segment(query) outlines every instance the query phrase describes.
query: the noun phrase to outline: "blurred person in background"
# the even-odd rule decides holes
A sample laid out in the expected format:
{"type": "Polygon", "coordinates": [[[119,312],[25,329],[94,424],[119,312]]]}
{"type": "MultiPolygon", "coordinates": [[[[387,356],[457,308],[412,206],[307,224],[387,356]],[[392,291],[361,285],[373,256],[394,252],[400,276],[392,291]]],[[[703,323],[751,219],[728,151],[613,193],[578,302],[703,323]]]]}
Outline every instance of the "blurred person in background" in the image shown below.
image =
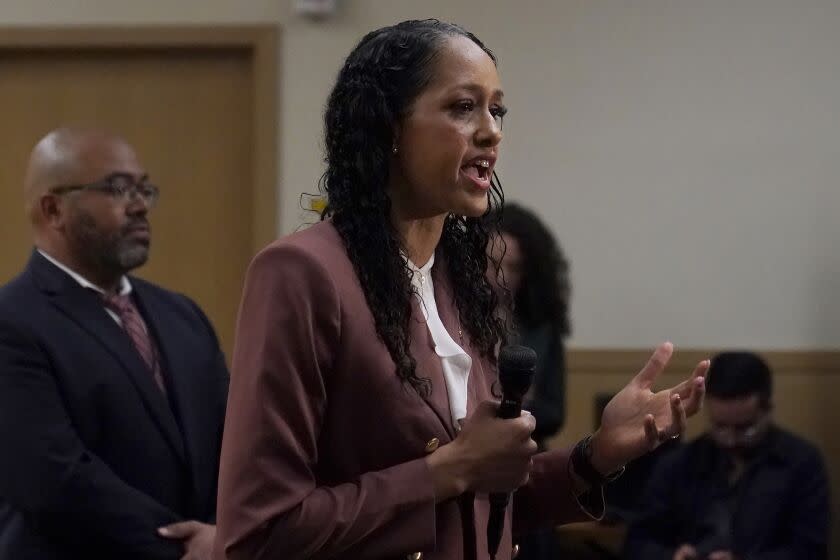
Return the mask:
{"type": "Polygon", "coordinates": [[[705,434],[688,444],[664,456],[653,472],[639,508],[639,517],[631,526],[625,548],[625,560],[826,560],[829,535],[829,490],[826,469],[820,452],[810,443],[777,426],[773,419],[772,381],[770,368],[762,358],[752,352],[724,352],[714,357],[708,374],[706,408],[709,426],[705,434]]]}
{"type": "MultiPolygon", "coordinates": [[[[533,211],[514,203],[506,203],[500,214],[499,235],[491,239],[491,264],[489,274],[491,281],[497,274],[493,262],[499,262],[497,284],[510,335],[510,341],[535,349],[538,359],[534,382],[523,406],[536,418],[536,427],[532,436],[542,450],[547,449],[547,440],[559,432],[564,423],[566,406],[565,384],[566,374],[564,339],[570,335],[569,303],[570,289],[569,266],[561,248],[548,228],[533,211]]],[[[557,558],[561,552],[553,527],[522,537],[519,560],[549,560],[557,558]]]]}
{"type": "MultiPolygon", "coordinates": [[[[543,450],[548,439],[558,433],[565,421],[566,401],[565,389],[566,369],[564,340],[570,335],[569,303],[570,289],[569,266],[561,248],[550,231],[534,212],[514,203],[506,203],[499,224],[500,235],[491,241],[491,254],[499,264],[501,275],[498,284],[507,290],[501,290],[503,306],[508,315],[506,322],[511,332],[511,341],[534,349],[538,357],[535,381],[524,405],[534,416],[537,422],[533,437],[543,450]]],[[[490,271],[491,278],[496,274],[491,264],[490,271]]]]}

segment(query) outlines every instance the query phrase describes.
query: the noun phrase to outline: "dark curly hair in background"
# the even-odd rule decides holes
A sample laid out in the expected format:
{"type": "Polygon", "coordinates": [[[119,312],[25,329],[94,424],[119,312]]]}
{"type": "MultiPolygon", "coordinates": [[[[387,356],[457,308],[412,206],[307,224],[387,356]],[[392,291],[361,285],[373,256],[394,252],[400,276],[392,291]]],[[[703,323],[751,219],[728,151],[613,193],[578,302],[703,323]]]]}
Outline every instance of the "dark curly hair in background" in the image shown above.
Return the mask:
{"type": "MultiPolygon", "coordinates": [[[[448,38],[466,36],[480,47],[496,62],[494,55],[476,37],[459,26],[434,20],[404,22],[368,33],[349,55],[339,73],[325,110],[325,144],[327,169],[322,179],[322,190],[327,194],[327,205],[321,219],[330,217],[343,240],[374,318],[376,329],[395,363],[397,376],[422,395],[429,394],[430,381],[417,373],[416,360],[411,356],[409,331],[413,293],[408,265],[401,255],[402,242],[390,220],[391,202],[386,190],[389,180],[389,167],[396,126],[411,110],[414,101],[432,79],[436,60],[448,38]]],[[[451,215],[446,218],[440,245],[453,285],[455,300],[463,328],[482,354],[494,361],[496,346],[503,336],[503,326],[496,313],[497,299],[486,277],[488,238],[495,225],[485,217],[472,218],[451,215]]],[[[503,206],[503,191],[494,173],[489,200],[491,209],[503,206]]]]}
{"type": "Polygon", "coordinates": [[[536,327],[542,324],[554,324],[560,336],[566,337],[570,334],[569,306],[570,286],[568,262],[552,234],[539,218],[532,212],[516,204],[506,204],[501,217],[500,230],[518,240],[522,255],[521,283],[517,293],[513,294],[516,319],[523,327],[536,327]]]}

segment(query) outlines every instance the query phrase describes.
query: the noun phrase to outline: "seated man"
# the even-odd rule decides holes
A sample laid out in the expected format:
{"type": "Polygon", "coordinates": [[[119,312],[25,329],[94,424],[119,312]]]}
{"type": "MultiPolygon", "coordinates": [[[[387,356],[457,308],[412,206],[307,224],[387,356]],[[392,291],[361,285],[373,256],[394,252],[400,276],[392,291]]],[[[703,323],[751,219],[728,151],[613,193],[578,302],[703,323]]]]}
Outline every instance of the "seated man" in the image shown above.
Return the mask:
{"type": "Polygon", "coordinates": [[[147,560],[209,559],[213,542],[219,457],[229,375],[211,324],[193,301],[128,274],[145,263],[151,246],[148,214],[159,196],[131,146],[122,138],[101,131],[63,129],[52,132],[36,145],[30,160],[24,192],[35,246],[28,264],[17,278],[0,288],[0,495],[0,560],[140,559],[147,560]]]}
{"type": "Polygon", "coordinates": [[[706,408],[710,426],[708,432],[689,444],[668,455],[655,469],[641,504],[642,515],[630,528],[625,548],[625,559],[632,560],[821,560],[826,558],[829,527],[829,494],[826,471],[819,451],[812,445],[775,425],[772,420],[771,373],[766,363],[754,353],[728,351],[713,358],[707,381],[706,408]]]}

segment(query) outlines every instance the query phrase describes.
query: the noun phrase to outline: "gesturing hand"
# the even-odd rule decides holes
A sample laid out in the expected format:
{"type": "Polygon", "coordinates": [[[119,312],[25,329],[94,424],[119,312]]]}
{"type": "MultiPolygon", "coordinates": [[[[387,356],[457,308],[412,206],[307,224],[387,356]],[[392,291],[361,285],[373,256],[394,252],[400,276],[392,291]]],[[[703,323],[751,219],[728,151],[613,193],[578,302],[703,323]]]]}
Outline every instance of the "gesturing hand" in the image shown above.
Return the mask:
{"type": "Polygon", "coordinates": [[[651,391],[652,384],[664,370],[673,353],[673,346],[666,342],[659,346],[645,366],[623,389],[610,400],[603,413],[600,428],[593,436],[591,461],[594,467],[603,474],[614,471],[634,459],[654,449],[664,441],[677,436],[685,430],[687,417],[694,415],[701,408],[705,391],[705,376],[711,363],[705,359],[698,364],[689,378],[674,387],[656,392],[651,391]]]}

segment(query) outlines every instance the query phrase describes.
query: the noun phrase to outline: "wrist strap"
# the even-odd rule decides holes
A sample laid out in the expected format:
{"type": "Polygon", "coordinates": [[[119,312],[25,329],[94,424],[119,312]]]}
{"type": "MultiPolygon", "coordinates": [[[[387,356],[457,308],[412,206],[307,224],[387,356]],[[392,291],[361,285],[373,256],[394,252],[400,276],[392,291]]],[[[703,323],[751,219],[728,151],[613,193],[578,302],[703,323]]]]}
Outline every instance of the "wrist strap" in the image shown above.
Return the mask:
{"type": "Polygon", "coordinates": [[[603,475],[592,465],[591,460],[592,451],[591,444],[592,435],[590,434],[578,443],[573,450],[571,456],[571,461],[572,467],[577,475],[591,486],[595,487],[603,485],[616,479],[624,473],[625,466],[607,475],[603,475]]]}

